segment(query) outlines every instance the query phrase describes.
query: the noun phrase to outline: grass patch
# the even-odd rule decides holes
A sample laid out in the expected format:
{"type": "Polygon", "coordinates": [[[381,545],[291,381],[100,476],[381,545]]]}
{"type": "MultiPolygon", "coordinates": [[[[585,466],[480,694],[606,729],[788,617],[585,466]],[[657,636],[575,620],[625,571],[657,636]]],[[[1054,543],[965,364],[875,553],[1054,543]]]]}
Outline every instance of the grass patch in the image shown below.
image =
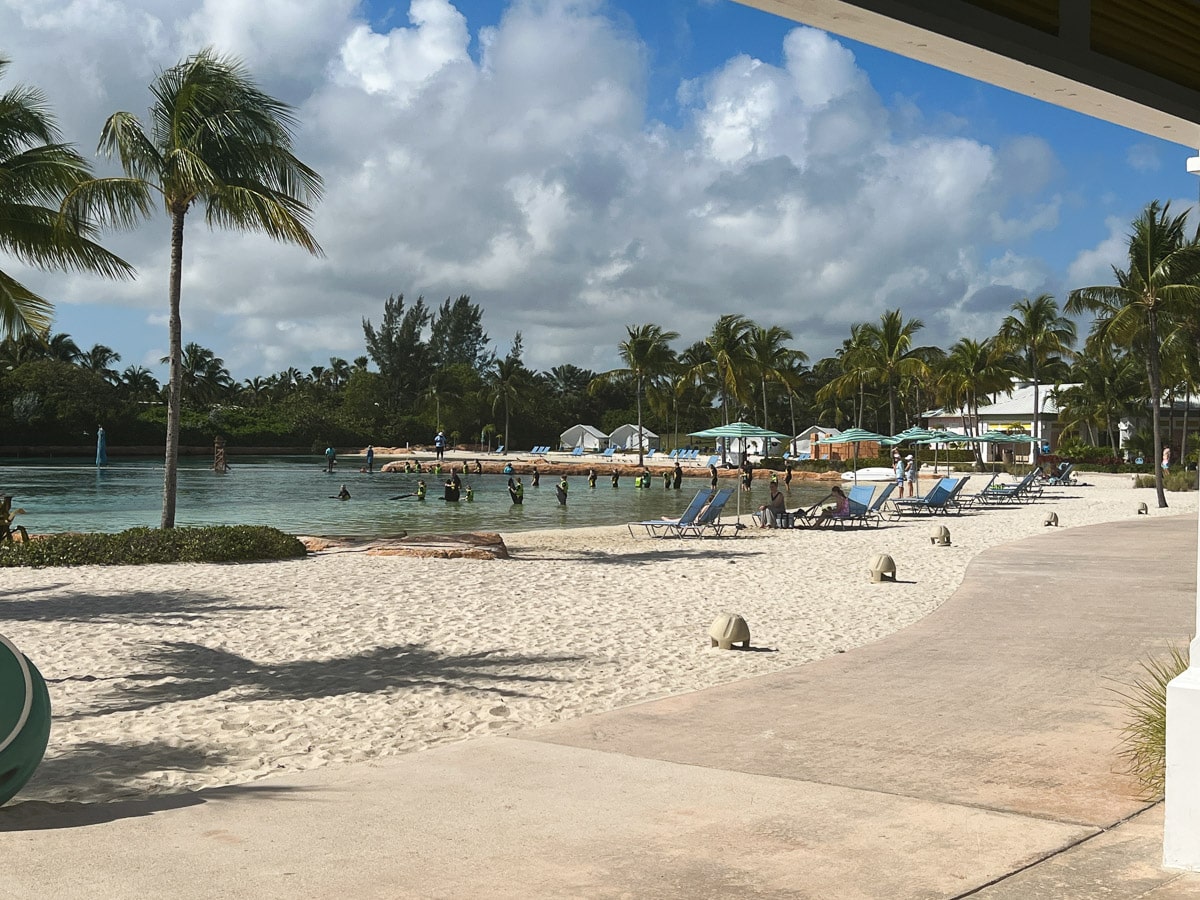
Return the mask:
{"type": "Polygon", "coordinates": [[[308,551],[297,538],[270,527],[240,525],[168,529],[134,528],[115,534],[66,534],[45,536],[30,541],[0,544],[0,567],[44,567],[90,565],[131,565],[184,562],[242,562],[302,558],[308,551]]]}
{"type": "Polygon", "coordinates": [[[1156,800],[1164,794],[1165,782],[1166,691],[1169,682],[1188,668],[1189,650],[1170,647],[1167,657],[1146,660],[1141,663],[1142,673],[1127,686],[1115,690],[1122,700],[1126,713],[1126,724],[1122,730],[1118,755],[1124,765],[1124,771],[1135,778],[1141,787],[1144,800],[1156,800]]]}

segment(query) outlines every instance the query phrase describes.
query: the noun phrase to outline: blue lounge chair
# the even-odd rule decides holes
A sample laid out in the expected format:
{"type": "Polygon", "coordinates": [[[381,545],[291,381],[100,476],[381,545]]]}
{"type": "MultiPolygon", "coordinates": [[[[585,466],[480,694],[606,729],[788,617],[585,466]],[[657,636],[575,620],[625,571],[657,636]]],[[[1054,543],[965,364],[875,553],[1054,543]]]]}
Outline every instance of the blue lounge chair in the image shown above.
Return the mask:
{"type": "Polygon", "coordinates": [[[991,487],[979,502],[987,504],[1019,503],[1032,501],[1039,498],[1042,492],[1041,486],[1036,484],[1038,470],[1034,469],[1027,474],[1022,481],[1014,486],[991,487]]]}
{"type": "Polygon", "coordinates": [[[645,459],[651,458],[657,453],[656,449],[652,448],[645,453],[645,459]]]}
{"type": "Polygon", "coordinates": [[[497,454],[504,453],[505,449],[505,445],[499,445],[493,452],[497,454]]]}
{"type": "Polygon", "coordinates": [[[969,495],[960,495],[957,499],[957,503],[964,508],[968,508],[979,502],[986,503],[986,495],[991,489],[998,475],[997,471],[993,473],[990,478],[984,486],[978,491],[969,495]]]}
{"type": "MultiPolygon", "coordinates": [[[[892,481],[885,484],[881,492],[872,498],[861,511],[856,511],[854,507],[854,489],[851,490],[851,515],[856,524],[860,524],[866,527],[873,525],[877,526],[883,521],[883,507],[889,500],[896,487],[896,482],[892,481]]],[[[873,492],[875,488],[869,488],[873,492]]]]}
{"type": "Polygon", "coordinates": [[[678,519],[665,519],[649,520],[632,523],[628,525],[631,536],[635,536],[635,527],[644,528],[647,534],[653,537],[666,536],[673,534],[678,535],[681,529],[690,527],[706,504],[713,498],[714,491],[710,489],[704,489],[698,492],[678,519]]]}
{"type": "Polygon", "coordinates": [[[582,446],[577,446],[571,451],[571,456],[576,457],[583,456],[584,452],[582,446]]]}
{"type": "Polygon", "coordinates": [[[678,455],[679,451],[678,449],[673,449],[668,455],[668,459],[672,459],[672,460],[676,459],[677,455],[678,455]]]}
{"type": "Polygon", "coordinates": [[[608,448],[606,448],[602,455],[605,458],[609,458],[613,457],[615,450],[612,446],[608,448]]]}
{"type": "Polygon", "coordinates": [[[954,501],[970,476],[959,478],[943,478],[923,497],[898,499],[892,502],[892,518],[897,519],[902,515],[907,513],[948,514],[952,512],[961,512],[961,507],[954,501]]]}
{"type": "Polygon", "coordinates": [[[719,521],[722,510],[735,491],[730,488],[724,488],[716,491],[707,505],[703,507],[692,523],[679,529],[679,536],[693,535],[698,537],[711,536],[723,536],[726,530],[732,530],[734,534],[743,527],[740,523],[724,524],[719,521]]]}

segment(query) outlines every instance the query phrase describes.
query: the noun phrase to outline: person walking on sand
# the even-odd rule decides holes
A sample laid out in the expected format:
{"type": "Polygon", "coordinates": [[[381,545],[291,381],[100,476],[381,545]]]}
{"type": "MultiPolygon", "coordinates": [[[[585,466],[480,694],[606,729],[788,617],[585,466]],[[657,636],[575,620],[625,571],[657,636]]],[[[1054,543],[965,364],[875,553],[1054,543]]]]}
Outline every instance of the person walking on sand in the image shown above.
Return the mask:
{"type": "Polygon", "coordinates": [[[790,487],[793,471],[793,467],[790,461],[785,465],[784,488],[786,494],[790,494],[790,487]]]}
{"type": "Polygon", "coordinates": [[[437,460],[443,460],[446,443],[446,438],[443,430],[439,430],[434,439],[435,452],[437,460]]]}
{"type": "Polygon", "coordinates": [[[909,454],[905,459],[905,478],[907,486],[907,497],[914,497],[915,493],[917,476],[917,463],[913,455],[909,454]]]}
{"type": "Polygon", "coordinates": [[[715,464],[709,464],[710,474],[710,487],[715,490],[718,485],[719,474],[715,464]]]}
{"type": "Polygon", "coordinates": [[[366,452],[366,468],[368,473],[373,473],[374,449],[372,445],[368,445],[366,452]]]}

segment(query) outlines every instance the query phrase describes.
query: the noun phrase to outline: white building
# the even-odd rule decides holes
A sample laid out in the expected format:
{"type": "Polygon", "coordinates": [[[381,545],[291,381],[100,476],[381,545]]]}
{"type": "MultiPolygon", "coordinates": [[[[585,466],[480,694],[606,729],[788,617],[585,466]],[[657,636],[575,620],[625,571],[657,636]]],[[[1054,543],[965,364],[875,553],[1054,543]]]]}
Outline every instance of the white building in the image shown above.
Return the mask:
{"type": "MultiPolygon", "coordinates": [[[[608,437],[609,446],[617,449],[634,450],[638,449],[638,441],[639,429],[637,425],[631,424],[625,424],[614,430],[608,437]]],[[[644,426],[640,429],[642,450],[657,449],[659,445],[659,436],[644,426]]]]}
{"type": "MultiPolygon", "coordinates": [[[[1030,445],[1040,438],[1043,453],[1053,453],[1063,429],[1058,420],[1059,409],[1054,398],[1054,390],[1076,386],[1071,384],[1042,384],[1038,386],[1039,424],[1040,434],[1034,434],[1034,385],[1023,382],[1015,385],[1011,395],[998,395],[994,403],[980,403],[977,420],[957,410],[936,409],[925,414],[927,427],[937,430],[944,429],[961,433],[968,428],[975,434],[992,431],[1029,435],[1030,445]]],[[[984,445],[985,458],[998,459],[1004,449],[1013,450],[1019,456],[1029,456],[1030,446],[1018,444],[984,445]]]]}
{"type": "Polygon", "coordinates": [[[572,450],[580,447],[585,451],[598,451],[603,450],[608,446],[609,436],[600,430],[592,426],[583,424],[578,424],[565,430],[560,436],[560,448],[564,450],[572,450]]]}

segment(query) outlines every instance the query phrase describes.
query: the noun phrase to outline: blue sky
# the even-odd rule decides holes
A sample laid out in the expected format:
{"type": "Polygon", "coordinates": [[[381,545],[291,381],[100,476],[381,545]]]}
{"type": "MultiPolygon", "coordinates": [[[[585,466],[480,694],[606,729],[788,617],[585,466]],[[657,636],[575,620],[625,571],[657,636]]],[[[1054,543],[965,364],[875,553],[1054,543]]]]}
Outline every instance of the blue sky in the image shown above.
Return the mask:
{"type": "MultiPolygon", "coordinates": [[[[184,338],[213,348],[239,379],[364,354],[361,320],[378,320],[385,298],[399,292],[437,302],[466,292],[485,309],[485,325],[501,353],[520,329],[530,365],[610,368],[626,325],[656,322],[697,340],[723,312],[740,311],[765,324],[785,325],[813,360],[834,351],[854,323],[895,307],[926,321],[926,343],[990,335],[1015,299],[1107,281],[1129,223],[1151,199],[1193,204],[1200,184],[1183,166],[1195,152],[721,0],[416,0],[391,3],[333,0],[248,6],[233,0],[112,0],[97,14],[65,1],[0,0],[0,51],[14,61],[6,83],[33,83],[47,93],[67,137],[90,152],[105,116],[118,109],[143,112],[153,74],[207,43],[242,58],[266,87],[295,106],[302,121],[297,153],[326,176],[327,197],[316,212],[316,232],[327,253],[320,261],[260,238],[207,231],[199,214],[189,219],[185,251],[184,338]]],[[[56,330],[118,350],[123,365],[146,365],[159,374],[165,346],[166,228],[162,220],[107,240],[140,270],[135,283],[115,285],[86,276],[7,269],[56,301],[56,330]]]]}

